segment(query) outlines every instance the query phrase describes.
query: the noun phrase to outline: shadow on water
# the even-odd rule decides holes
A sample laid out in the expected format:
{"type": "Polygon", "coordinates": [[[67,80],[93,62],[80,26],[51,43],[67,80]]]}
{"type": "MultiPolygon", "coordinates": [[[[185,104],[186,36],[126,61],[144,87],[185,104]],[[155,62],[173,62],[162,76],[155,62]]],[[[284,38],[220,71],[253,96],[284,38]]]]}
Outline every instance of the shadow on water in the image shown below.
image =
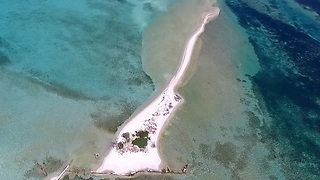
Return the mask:
{"type": "Polygon", "coordinates": [[[267,110],[273,120],[270,125],[270,129],[266,130],[271,142],[279,152],[275,152],[277,157],[281,159],[285,174],[290,179],[316,179],[320,177],[319,169],[320,167],[320,136],[319,132],[320,122],[320,107],[319,103],[320,91],[320,43],[312,38],[308,35],[289,25],[258,11],[247,4],[240,1],[233,1],[231,0],[226,2],[238,18],[239,23],[248,33],[250,42],[253,46],[262,68],[252,79],[259,91],[254,93],[260,93],[267,106],[267,110]]]}

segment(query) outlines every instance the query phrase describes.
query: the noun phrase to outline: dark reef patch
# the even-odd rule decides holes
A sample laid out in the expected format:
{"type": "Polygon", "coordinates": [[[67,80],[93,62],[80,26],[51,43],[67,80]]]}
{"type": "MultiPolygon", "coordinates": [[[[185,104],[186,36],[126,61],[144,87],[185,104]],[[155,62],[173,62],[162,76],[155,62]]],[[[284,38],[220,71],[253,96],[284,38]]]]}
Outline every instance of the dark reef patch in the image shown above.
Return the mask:
{"type": "MultiPolygon", "coordinates": [[[[37,78],[37,76],[25,76],[26,80],[27,80],[32,83],[39,85],[48,91],[58,95],[64,97],[77,100],[93,100],[93,98],[87,96],[78,91],[72,89],[63,85],[63,84],[53,81],[48,81],[37,78]]],[[[47,75],[40,75],[44,77],[43,79],[47,78],[45,76],[47,75]]]]}
{"type": "Polygon", "coordinates": [[[34,165],[32,169],[28,170],[24,175],[25,179],[42,179],[48,175],[49,174],[57,171],[62,167],[63,163],[63,161],[54,157],[50,156],[47,156],[42,162],[34,161],[34,165]]]}
{"type": "Polygon", "coordinates": [[[10,59],[8,58],[6,54],[0,51],[0,66],[6,65],[10,63],[10,59]]]}
{"type": "Polygon", "coordinates": [[[115,115],[111,115],[103,111],[95,112],[97,113],[92,113],[91,116],[94,122],[94,125],[99,128],[107,131],[114,134],[117,130],[119,126],[120,126],[129,118],[136,108],[137,106],[136,104],[127,102],[128,101],[123,101],[119,104],[121,104],[121,108],[120,110],[121,112],[115,115]]]}
{"type": "Polygon", "coordinates": [[[223,165],[223,166],[228,167],[231,163],[235,164],[238,156],[237,149],[235,145],[229,142],[225,143],[216,142],[214,149],[211,145],[205,144],[200,144],[199,149],[201,153],[202,157],[208,160],[215,160],[223,165]]]}
{"type": "Polygon", "coordinates": [[[211,145],[201,143],[199,146],[199,149],[201,153],[202,157],[208,160],[212,160],[216,157],[215,156],[214,150],[211,145]]]}
{"type": "MultiPolygon", "coordinates": [[[[223,143],[217,142],[214,144],[214,148],[211,144],[206,144],[202,143],[199,145],[199,149],[202,157],[207,160],[210,161],[215,161],[230,170],[232,177],[232,179],[239,179],[240,175],[245,168],[247,167],[248,163],[248,156],[251,152],[250,149],[244,149],[242,150],[234,144],[230,142],[223,143]]],[[[198,162],[194,159],[197,159],[197,154],[193,153],[194,162],[193,163],[200,165],[198,166],[202,166],[205,165],[201,162],[198,162]]],[[[207,167],[209,169],[205,169],[214,172],[215,170],[210,168],[211,167],[207,167]]],[[[202,168],[206,168],[206,167],[202,167],[202,168]]]]}
{"type": "Polygon", "coordinates": [[[250,111],[246,112],[246,113],[248,117],[249,122],[249,126],[255,129],[255,128],[259,128],[260,126],[260,119],[251,111],[250,111]]]}
{"type": "MultiPolygon", "coordinates": [[[[248,4],[234,0],[226,0],[228,6],[238,18],[239,23],[246,31],[257,55],[261,66],[261,71],[256,74],[252,79],[256,92],[261,101],[265,102],[266,108],[272,120],[268,128],[263,129],[262,134],[266,134],[262,141],[269,144],[268,146],[273,153],[274,158],[279,158],[283,167],[285,176],[289,179],[319,179],[320,175],[320,145],[319,147],[320,137],[318,129],[320,122],[320,107],[316,100],[320,98],[320,43],[295,27],[281,21],[272,17],[267,13],[263,13],[258,11],[248,4]]],[[[253,127],[257,125],[257,121],[251,118],[253,127]]]]}
{"type": "Polygon", "coordinates": [[[223,144],[219,143],[216,143],[215,146],[216,147],[214,153],[215,151],[217,161],[223,164],[224,166],[229,167],[231,163],[234,163],[236,161],[237,157],[237,147],[233,144],[229,142],[223,144]]]}

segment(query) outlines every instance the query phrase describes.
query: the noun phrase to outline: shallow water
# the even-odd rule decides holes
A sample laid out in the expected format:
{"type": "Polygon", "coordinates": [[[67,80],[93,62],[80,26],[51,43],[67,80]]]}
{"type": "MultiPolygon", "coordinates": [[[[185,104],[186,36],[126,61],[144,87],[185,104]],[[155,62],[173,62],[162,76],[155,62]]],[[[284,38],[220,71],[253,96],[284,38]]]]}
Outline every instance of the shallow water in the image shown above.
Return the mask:
{"type": "Polygon", "coordinates": [[[169,165],[178,169],[184,164],[188,163],[191,167],[188,175],[178,179],[236,179],[319,179],[319,143],[320,138],[318,130],[320,108],[319,103],[319,39],[318,35],[319,23],[317,16],[312,10],[303,8],[294,2],[284,1],[228,1],[218,3],[222,12],[219,18],[208,26],[203,36],[202,48],[199,54],[199,62],[195,73],[186,86],[180,89],[187,102],[172,121],[163,138],[163,152],[169,165]]]}
{"type": "MultiPolygon", "coordinates": [[[[34,79],[49,86],[60,87],[55,89],[62,95],[68,91],[70,96],[74,93],[74,98],[95,99],[113,99],[117,100],[130,98],[131,93],[140,94],[148,94],[152,89],[152,83],[150,79],[141,69],[141,62],[140,58],[141,46],[141,34],[139,25],[127,20],[132,8],[127,2],[123,4],[100,1],[79,1],[76,6],[73,5],[74,1],[66,2],[58,1],[54,3],[38,3],[35,7],[30,4],[23,4],[4,15],[3,14],[2,26],[7,28],[2,30],[2,41],[3,49],[2,53],[6,55],[10,62],[5,68],[9,70],[34,79]]],[[[141,99],[141,96],[135,99],[141,99]]]]}
{"type": "MultiPolygon", "coordinates": [[[[164,1],[160,0],[148,1],[129,0],[113,1],[94,0],[42,2],[35,0],[27,1],[1,1],[0,22],[0,131],[0,176],[9,179],[40,179],[44,176],[35,170],[35,161],[45,164],[46,172],[54,172],[73,158],[75,166],[95,168],[101,159],[95,159],[94,153],[105,153],[115,131],[156,90],[163,88],[175,71],[187,38],[193,31],[193,25],[200,17],[196,14],[208,8],[204,1],[164,1]]],[[[219,18],[208,24],[206,30],[197,43],[192,64],[188,70],[184,84],[179,91],[187,102],[181,107],[164,132],[161,142],[161,152],[167,165],[174,170],[180,170],[185,164],[189,164],[189,173],[181,176],[155,176],[136,178],[195,179],[319,179],[319,114],[320,110],[319,85],[319,8],[310,1],[275,1],[227,0],[218,2],[221,12],[219,18]]]]}
{"type": "Polygon", "coordinates": [[[202,47],[199,53],[197,68],[194,74],[186,85],[180,89],[181,94],[185,97],[186,102],[182,107],[167,129],[163,138],[163,149],[162,149],[169,166],[178,170],[185,164],[190,164],[190,173],[186,176],[179,177],[182,179],[192,179],[196,178],[203,179],[267,179],[272,176],[282,177],[282,174],[276,169],[279,169],[277,162],[269,157],[270,153],[266,145],[261,142],[263,138],[260,133],[259,127],[264,125],[264,121],[258,118],[263,116],[257,101],[253,98],[252,85],[248,76],[253,75],[259,71],[260,67],[252,47],[249,43],[247,36],[241,28],[236,24],[236,20],[230,12],[225,10],[226,6],[220,3],[221,14],[216,20],[208,24],[204,33],[201,37],[202,47]]]}
{"type": "MultiPolygon", "coordinates": [[[[291,179],[295,178],[300,179],[318,179],[320,175],[318,170],[320,165],[319,158],[319,146],[320,138],[318,129],[320,108],[318,100],[319,98],[319,89],[320,45],[319,40],[307,31],[302,31],[298,28],[275,18],[271,18],[263,12],[258,12],[249,5],[230,2],[229,5],[238,16],[241,24],[247,31],[250,36],[250,40],[256,50],[262,69],[257,75],[253,77],[253,81],[259,89],[261,96],[266,103],[266,107],[272,118],[270,125],[272,129],[269,129],[269,136],[271,143],[275,144],[276,154],[281,162],[287,178],[291,179]],[[239,16],[239,4],[242,8],[247,14],[246,20],[241,16],[239,16]],[[256,31],[249,30],[254,28],[256,31]],[[251,23],[254,20],[255,24],[251,23]]],[[[319,27],[319,20],[312,21],[308,20],[309,25],[300,24],[303,28],[312,30],[319,27]]],[[[291,13],[295,13],[297,10],[293,9],[291,13]]],[[[277,11],[282,11],[282,8],[277,11]]]]}
{"type": "Polygon", "coordinates": [[[211,7],[207,0],[202,0],[198,1],[192,0],[185,0],[172,5],[168,11],[157,18],[148,27],[143,34],[143,65],[145,70],[152,78],[156,85],[156,88],[161,89],[169,82],[179,66],[180,61],[182,57],[187,40],[196,30],[196,25],[200,23],[206,11],[209,11],[211,7]]]}
{"type": "Polygon", "coordinates": [[[75,166],[96,167],[100,160],[95,158],[94,153],[103,154],[107,149],[114,133],[117,129],[148,97],[154,90],[154,85],[150,77],[143,71],[141,59],[142,33],[146,27],[158,13],[165,11],[171,1],[114,1],[92,0],[46,1],[32,0],[27,2],[18,0],[10,1],[2,0],[0,10],[0,85],[1,89],[0,98],[0,132],[1,136],[0,159],[0,177],[7,179],[38,179],[44,176],[36,172],[36,163],[43,165],[48,173],[56,171],[72,159],[75,166]]]}

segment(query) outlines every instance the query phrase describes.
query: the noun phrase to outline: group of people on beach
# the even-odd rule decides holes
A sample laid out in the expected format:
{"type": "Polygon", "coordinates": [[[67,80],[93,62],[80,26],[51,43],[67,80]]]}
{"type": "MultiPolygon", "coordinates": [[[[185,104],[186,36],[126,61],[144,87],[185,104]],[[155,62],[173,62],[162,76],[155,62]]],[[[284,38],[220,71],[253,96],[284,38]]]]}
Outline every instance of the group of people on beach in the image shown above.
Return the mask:
{"type": "Polygon", "coordinates": [[[157,129],[157,125],[155,121],[154,117],[151,118],[144,121],[146,122],[143,124],[146,128],[144,129],[147,131],[151,134],[155,134],[155,133],[157,129]]]}

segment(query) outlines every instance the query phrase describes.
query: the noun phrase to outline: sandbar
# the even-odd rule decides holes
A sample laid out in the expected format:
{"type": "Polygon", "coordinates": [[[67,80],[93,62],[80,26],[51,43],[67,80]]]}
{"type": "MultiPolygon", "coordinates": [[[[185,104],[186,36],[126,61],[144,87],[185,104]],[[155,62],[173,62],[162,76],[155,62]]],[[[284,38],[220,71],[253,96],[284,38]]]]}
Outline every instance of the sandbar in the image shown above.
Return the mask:
{"type": "Polygon", "coordinates": [[[216,7],[211,12],[206,13],[201,24],[194,34],[190,37],[186,44],[179,69],[165,89],[153,101],[134,117],[121,129],[111,147],[111,149],[104,159],[102,165],[94,172],[101,173],[108,173],[120,175],[129,175],[141,171],[160,171],[161,158],[159,154],[158,143],[160,132],[166,123],[174,113],[178,106],[183,103],[183,99],[175,90],[178,86],[190,62],[193,50],[197,39],[204,30],[205,25],[211,20],[219,15],[220,9],[216,7]],[[145,146],[139,145],[135,142],[141,141],[139,140],[148,142],[145,146]],[[140,137],[144,132],[147,136],[140,137]]]}
{"type": "MultiPolygon", "coordinates": [[[[132,118],[117,132],[116,137],[110,146],[110,150],[104,158],[101,166],[95,171],[91,171],[91,173],[100,174],[131,175],[143,171],[153,171],[160,172],[161,159],[159,153],[159,138],[164,127],[168,120],[172,117],[179,106],[184,102],[182,97],[176,90],[191,60],[193,49],[198,38],[204,30],[206,24],[211,20],[218,16],[220,12],[219,8],[213,6],[212,10],[203,15],[203,20],[196,30],[188,40],[184,50],[180,65],[176,73],[172,78],[170,82],[162,92],[148,105],[132,118]]],[[[70,165],[70,163],[58,176],[52,177],[49,180],[58,180],[63,177],[70,165]]]]}

